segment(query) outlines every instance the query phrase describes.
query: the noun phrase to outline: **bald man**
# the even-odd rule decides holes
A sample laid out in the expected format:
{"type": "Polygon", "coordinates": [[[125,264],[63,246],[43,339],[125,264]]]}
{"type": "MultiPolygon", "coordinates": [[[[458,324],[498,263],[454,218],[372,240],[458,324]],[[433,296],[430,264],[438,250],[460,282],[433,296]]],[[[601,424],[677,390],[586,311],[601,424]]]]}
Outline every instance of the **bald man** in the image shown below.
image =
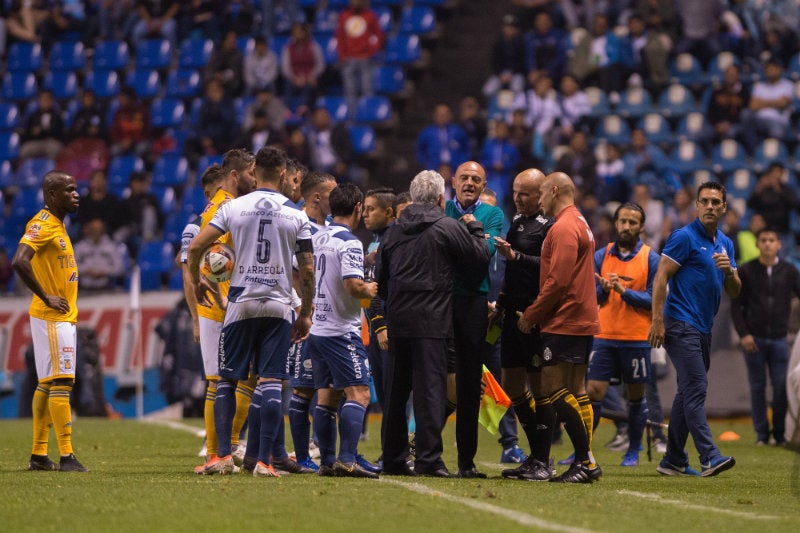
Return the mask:
{"type": "MultiPolygon", "coordinates": [[[[456,430],[458,453],[459,478],[486,478],[485,474],[477,470],[474,463],[474,457],[477,451],[478,431],[478,415],[480,406],[482,363],[488,321],[487,306],[487,295],[489,288],[489,269],[480,285],[470,284],[456,275],[454,297],[454,329],[456,404],[457,413],[456,430]]],[[[476,221],[483,223],[490,259],[495,252],[494,237],[499,236],[502,229],[504,216],[501,208],[480,202],[480,196],[486,186],[486,171],[478,162],[468,161],[458,166],[452,178],[452,185],[456,198],[447,202],[445,210],[446,215],[465,224],[476,221]]],[[[452,412],[452,395],[448,400],[448,414],[452,412]]]]}
{"type": "MultiPolygon", "coordinates": [[[[529,333],[535,325],[540,327],[543,347],[543,366],[541,376],[541,400],[536,403],[537,423],[553,427],[555,423],[555,414],[564,423],[574,447],[574,461],[568,470],[560,476],[550,478],[550,472],[542,473],[538,479],[569,483],[590,483],[601,476],[601,471],[591,454],[589,432],[592,425],[591,405],[585,389],[585,377],[594,334],[600,333],[594,273],[594,239],[588,223],[575,206],[575,186],[569,176],[560,171],[547,176],[541,183],[539,204],[545,216],[555,217],[555,221],[544,240],[541,257],[541,268],[538,298],[519,316],[518,327],[523,333],[529,333]]],[[[550,440],[545,443],[548,457],[550,440]]]]}
{"type": "Polygon", "coordinates": [[[541,391],[542,347],[539,329],[535,328],[529,333],[522,333],[516,326],[516,314],[525,310],[535,301],[539,293],[540,259],[545,238],[554,220],[544,216],[539,204],[541,184],[546,177],[539,169],[530,168],[518,174],[513,183],[513,199],[517,210],[505,239],[494,237],[497,252],[506,259],[504,282],[492,320],[503,320],[501,344],[502,386],[511,399],[516,415],[526,435],[531,451],[531,457],[515,468],[507,469],[502,472],[503,476],[511,479],[536,480],[542,477],[550,478],[549,447],[543,445],[551,440],[552,427],[538,422],[534,402],[543,402],[541,391]]]}

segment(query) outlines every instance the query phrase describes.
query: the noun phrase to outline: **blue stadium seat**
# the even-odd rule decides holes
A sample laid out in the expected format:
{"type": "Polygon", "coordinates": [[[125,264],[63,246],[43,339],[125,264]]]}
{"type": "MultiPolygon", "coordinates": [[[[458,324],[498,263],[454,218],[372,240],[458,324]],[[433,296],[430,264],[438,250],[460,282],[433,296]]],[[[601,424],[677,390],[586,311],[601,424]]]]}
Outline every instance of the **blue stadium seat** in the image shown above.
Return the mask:
{"type": "Polygon", "coordinates": [[[596,129],[596,135],[598,138],[605,139],[608,143],[612,143],[618,145],[626,145],[630,143],[630,129],[626,121],[617,115],[608,115],[598,122],[596,129]]]}
{"type": "Polygon", "coordinates": [[[347,102],[344,97],[338,96],[323,96],[316,99],[316,107],[323,107],[328,110],[332,120],[335,122],[346,120],[348,116],[348,109],[347,102]]]}
{"type": "Polygon", "coordinates": [[[161,88],[161,82],[159,76],[158,71],[154,69],[142,68],[137,68],[127,74],[126,83],[128,86],[132,87],[138,97],[142,99],[151,99],[159,95],[161,88]]]}
{"type": "Polygon", "coordinates": [[[170,64],[172,51],[169,40],[164,39],[146,39],[139,44],[135,52],[135,67],[139,68],[163,70],[168,68],[170,64]]]}
{"type": "Polygon", "coordinates": [[[355,115],[355,121],[359,123],[365,123],[373,125],[378,125],[388,123],[392,118],[392,108],[390,100],[385,96],[364,96],[358,99],[355,115]]]}
{"type": "Polygon", "coordinates": [[[174,188],[170,186],[158,185],[153,185],[151,188],[151,192],[159,199],[161,211],[167,216],[175,212],[177,203],[176,200],[176,193],[174,188]]]}
{"type": "Polygon", "coordinates": [[[222,155],[207,155],[199,158],[197,163],[198,177],[198,185],[199,183],[199,179],[203,172],[210,166],[215,163],[221,166],[223,162],[224,156],[222,155]]]}
{"type": "Polygon", "coordinates": [[[725,70],[732,65],[740,66],[741,62],[737,56],[731,52],[726,51],[721,52],[711,59],[708,66],[708,81],[713,84],[720,83],[723,79],[725,70]]]}
{"type": "Polygon", "coordinates": [[[47,158],[29,158],[22,161],[15,174],[15,182],[18,186],[28,188],[37,188],[41,186],[41,179],[47,172],[55,168],[55,162],[47,158]]]}
{"type": "Polygon", "coordinates": [[[312,26],[312,34],[316,37],[328,37],[334,35],[336,30],[339,17],[341,10],[329,8],[318,8],[315,13],[312,26]]]}
{"type": "Polygon", "coordinates": [[[705,114],[696,111],[689,113],[679,120],[676,130],[676,134],[679,140],[689,140],[695,142],[709,142],[713,135],[713,129],[709,123],[705,114]]]}
{"type": "Polygon", "coordinates": [[[129,60],[129,49],[127,43],[123,41],[111,41],[101,41],[96,44],[92,64],[93,70],[115,70],[120,71],[127,68],[129,60]]]}
{"type": "Polygon", "coordinates": [[[615,109],[616,113],[625,118],[637,119],[642,117],[652,111],[652,100],[649,92],[640,87],[635,87],[624,90],[620,96],[620,100],[615,109]]]}
{"type": "Polygon", "coordinates": [[[352,143],[353,151],[357,154],[363,155],[372,153],[375,149],[376,145],[375,138],[375,133],[372,127],[368,125],[353,125],[348,128],[352,143]]]}
{"type": "Polygon", "coordinates": [[[72,71],[51,71],[46,74],[43,81],[43,88],[50,90],[57,100],[71,100],[76,98],[78,93],[78,81],[76,73],[72,71]]]}
{"type": "Polygon", "coordinates": [[[192,215],[200,215],[205,208],[207,201],[200,186],[196,186],[189,189],[184,190],[182,196],[180,204],[180,213],[184,220],[184,224],[189,221],[192,215]]]}
{"type": "Polygon", "coordinates": [[[747,166],[747,158],[745,150],[738,142],[733,139],[726,139],[713,147],[711,155],[711,167],[718,175],[726,175],[736,169],[747,166]]]}
{"type": "Polygon", "coordinates": [[[138,172],[143,171],[145,167],[144,162],[140,157],[133,155],[122,155],[111,158],[107,172],[107,177],[109,188],[119,195],[128,186],[130,175],[134,172],[138,172]]]}
{"type": "Polygon", "coordinates": [[[183,186],[187,183],[189,176],[189,167],[187,159],[180,155],[173,155],[171,156],[161,156],[154,165],[152,182],[153,186],[183,186]]]}
{"type": "Polygon", "coordinates": [[[409,34],[415,34],[424,36],[435,32],[437,28],[437,22],[435,13],[431,7],[413,5],[402,9],[399,19],[399,32],[409,34]]]}
{"type": "Polygon", "coordinates": [[[88,73],[84,82],[84,88],[93,91],[97,98],[104,99],[113,98],[119,93],[120,87],[119,77],[116,71],[111,70],[109,71],[101,70],[99,71],[92,71],[88,73]]]}
{"type": "Polygon", "coordinates": [[[19,126],[19,113],[18,106],[12,103],[0,102],[0,131],[10,131],[19,126]]]}
{"type": "Polygon", "coordinates": [[[19,41],[12,44],[8,49],[8,53],[6,63],[6,69],[11,72],[35,72],[41,69],[43,65],[43,55],[41,45],[36,43],[23,42],[19,41]]]}
{"type": "Polygon", "coordinates": [[[673,150],[670,155],[670,164],[674,170],[680,174],[685,183],[697,170],[707,168],[706,159],[705,155],[699,145],[691,141],[686,140],[682,140],[673,150]]]}
{"type": "Polygon", "coordinates": [[[702,67],[698,59],[694,56],[688,53],[682,53],[674,58],[670,65],[671,83],[678,83],[684,85],[690,85],[697,84],[704,79],[704,75],[702,67]]]}
{"type": "Polygon", "coordinates": [[[22,222],[23,224],[35,215],[44,205],[43,193],[40,187],[33,187],[29,188],[21,188],[14,196],[11,204],[10,217],[12,222],[22,222]]]}
{"type": "Polygon", "coordinates": [[[756,172],[763,172],[771,162],[778,161],[785,164],[789,157],[789,153],[787,147],[781,140],[774,138],[766,138],[755,148],[753,155],[753,167],[756,172]]]}
{"type": "Polygon", "coordinates": [[[236,114],[237,124],[244,124],[246,112],[248,107],[255,101],[255,97],[251,96],[245,96],[234,99],[234,106],[236,114]]]}
{"type": "Polygon", "coordinates": [[[15,132],[0,132],[0,161],[13,160],[17,159],[19,152],[20,139],[18,134],[15,132]]]}
{"type": "Polygon", "coordinates": [[[636,127],[643,130],[646,134],[650,142],[660,145],[669,145],[670,147],[675,144],[676,140],[672,132],[668,123],[661,114],[654,113],[648,113],[640,119],[636,127]]]}
{"type": "Polygon", "coordinates": [[[733,197],[747,199],[750,195],[755,187],[757,180],[756,176],[749,168],[739,168],[732,171],[725,182],[726,190],[729,195],[733,197]]]}
{"type": "Polygon", "coordinates": [[[270,46],[273,52],[277,55],[280,60],[283,49],[290,40],[290,36],[284,35],[274,35],[271,39],[270,46]]]}
{"type": "Polygon", "coordinates": [[[151,126],[158,128],[180,128],[184,123],[185,106],[180,100],[172,98],[157,98],[152,102],[151,109],[151,126]]]}
{"type": "MultiPolygon", "coordinates": [[[[10,161],[6,160],[2,160],[0,163],[0,198],[2,195],[2,190],[9,186],[13,184],[14,178],[14,174],[12,166],[10,161]]],[[[0,201],[2,201],[1,197],[0,201]]]]}
{"type": "Polygon", "coordinates": [[[406,78],[404,70],[399,65],[382,65],[375,68],[373,72],[373,89],[376,93],[394,96],[402,95],[405,91],[406,85],[406,78]]]}
{"type": "Polygon", "coordinates": [[[586,87],[584,91],[588,99],[591,106],[591,110],[588,114],[589,118],[597,120],[607,115],[612,113],[611,107],[608,99],[608,95],[601,89],[597,87],[586,87]]]}
{"type": "Polygon", "coordinates": [[[396,34],[388,37],[386,41],[384,59],[385,63],[390,64],[410,65],[420,60],[422,56],[422,50],[418,34],[396,34]]]}
{"type": "Polygon", "coordinates": [[[59,41],[54,44],[49,57],[49,66],[50,70],[62,70],[77,71],[83,69],[85,65],[85,56],[83,43],[80,41],[59,41]]]}
{"type": "Polygon", "coordinates": [[[793,81],[797,81],[800,80],[800,52],[791,57],[787,70],[785,74],[793,81]]]}
{"type": "Polygon", "coordinates": [[[141,273],[141,290],[158,290],[162,288],[162,275],[168,274],[172,269],[174,258],[174,249],[172,243],[165,241],[153,241],[143,243],[139,250],[138,257],[138,262],[141,273]]]}
{"type": "Polygon", "coordinates": [[[392,7],[398,7],[404,4],[406,0],[373,0],[371,3],[373,10],[375,6],[392,7]]]}
{"type": "Polygon", "coordinates": [[[23,101],[28,101],[34,99],[38,92],[36,78],[32,72],[15,71],[13,72],[6,72],[3,77],[2,94],[2,98],[6,100],[23,101]]]}
{"type": "Polygon", "coordinates": [[[372,9],[375,13],[378,19],[379,24],[385,35],[391,32],[394,23],[394,19],[393,14],[390,8],[386,6],[373,6],[372,9]]]}
{"type": "Polygon", "coordinates": [[[206,66],[212,54],[215,45],[211,39],[197,38],[187,38],[180,44],[179,61],[179,68],[185,68],[198,69],[206,66]]]}
{"type": "Polygon", "coordinates": [[[316,36],[315,34],[314,39],[322,49],[324,60],[327,65],[334,65],[338,60],[337,40],[336,40],[335,36],[316,36]]]}
{"type": "Polygon", "coordinates": [[[181,127],[175,128],[168,128],[166,133],[172,136],[175,140],[175,149],[165,149],[162,153],[162,155],[180,155],[184,153],[184,148],[186,141],[192,134],[192,132],[181,127]]]}
{"type": "Polygon", "coordinates": [[[689,113],[695,110],[695,103],[692,95],[685,85],[678,84],[673,84],[661,93],[658,103],[658,111],[668,119],[678,120],[689,113]]]}
{"type": "Polygon", "coordinates": [[[181,68],[177,70],[171,70],[168,75],[166,85],[166,97],[173,98],[192,98],[200,95],[201,79],[199,71],[192,68],[181,68]]]}
{"type": "Polygon", "coordinates": [[[255,44],[254,38],[249,36],[241,36],[237,38],[237,46],[243,55],[244,56],[251,54],[254,48],[255,44]]]}

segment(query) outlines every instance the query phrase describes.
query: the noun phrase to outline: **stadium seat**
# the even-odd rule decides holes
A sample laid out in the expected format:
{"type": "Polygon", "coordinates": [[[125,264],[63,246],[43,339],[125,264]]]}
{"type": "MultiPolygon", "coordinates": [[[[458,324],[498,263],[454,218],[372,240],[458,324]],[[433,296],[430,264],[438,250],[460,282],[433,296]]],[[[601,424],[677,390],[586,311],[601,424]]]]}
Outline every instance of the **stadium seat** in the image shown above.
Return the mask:
{"type": "Polygon", "coordinates": [[[189,221],[192,215],[200,215],[205,208],[207,201],[203,192],[202,187],[196,186],[185,190],[184,189],[180,204],[180,213],[184,220],[184,224],[189,221]]]}
{"type": "Polygon", "coordinates": [[[664,146],[670,146],[674,145],[676,141],[675,137],[670,129],[669,125],[662,115],[655,113],[648,113],[641,118],[637,124],[637,128],[642,130],[646,133],[647,137],[652,143],[664,146]]]}
{"type": "Polygon", "coordinates": [[[405,0],[373,0],[371,3],[372,6],[395,7],[402,6],[405,2],[405,0]]]}
{"type": "Polygon", "coordinates": [[[707,167],[705,155],[699,145],[691,141],[686,140],[682,140],[673,150],[670,155],[670,164],[681,176],[685,183],[696,171],[707,167]]]}
{"type": "Polygon", "coordinates": [[[321,7],[316,10],[313,20],[312,27],[312,32],[315,37],[328,37],[334,35],[337,27],[338,20],[341,10],[329,8],[323,8],[321,7]]]}
{"type": "Polygon", "coordinates": [[[694,56],[688,53],[682,53],[674,58],[670,65],[671,83],[676,83],[684,85],[695,85],[699,83],[703,80],[704,76],[702,67],[698,59],[694,56]]]}
{"type": "Polygon", "coordinates": [[[3,77],[2,96],[3,100],[26,101],[34,100],[38,92],[36,78],[32,72],[16,71],[6,72],[3,77]]]}
{"type": "Polygon", "coordinates": [[[185,157],[178,155],[172,155],[170,156],[163,156],[158,159],[154,165],[152,181],[153,186],[183,186],[187,183],[189,176],[189,167],[188,162],[185,157]]]}
{"type": "Polygon", "coordinates": [[[237,123],[244,125],[247,108],[255,101],[255,97],[251,96],[245,96],[234,99],[234,106],[236,114],[237,123]]]}
{"type": "Polygon", "coordinates": [[[322,96],[317,98],[316,103],[316,107],[323,107],[328,110],[332,120],[335,122],[346,120],[349,112],[347,102],[344,97],[338,96],[322,96]]]}
{"type": "MultiPolygon", "coordinates": [[[[176,195],[175,190],[172,186],[155,185],[151,186],[151,191],[159,200],[162,213],[166,216],[168,216],[176,211],[176,195]]],[[[170,242],[176,242],[175,240],[170,242]]]]}
{"type": "Polygon", "coordinates": [[[151,99],[159,95],[161,88],[161,83],[158,72],[154,69],[142,68],[137,68],[129,73],[126,79],[126,84],[134,89],[137,96],[142,99],[151,99]]]}
{"type": "Polygon", "coordinates": [[[111,158],[107,172],[107,177],[109,189],[114,191],[118,195],[122,193],[128,185],[130,176],[134,172],[138,172],[143,171],[145,167],[144,162],[140,157],[133,155],[122,155],[111,158]]]}
{"type": "Polygon", "coordinates": [[[702,143],[708,147],[713,136],[713,130],[707,119],[706,115],[700,112],[691,112],[684,116],[678,123],[676,130],[676,135],[679,140],[687,140],[702,143]]]}
{"type": "Polygon", "coordinates": [[[691,93],[684,85],[678,84],[673,84],[661,93],[658,103],[658,111],[668,119],[678,120],[689,113],[695,110],[695,105],[693,97],[691,93]]]}
{"type": "Polygon", "coordinates": [[[372,153],[375,149],[376,145],[375,138],[375,133],[372,127],[368,125],[352,125],[348,129],[351,139],[354,153],[362,155],[372,153]]]}
{"type": "Polygon", "coordinates": [[[11,44],[7,51],[6,68],[9,72],[35,72],[40,70],[43,65],[43,55],[41,45],[37,43],[33,43],[18,41],[11,44]]]}
{"type": "Polygon", "coordinates": [[[101,71],[92,71],[88,73],[84,82],[84,88],[93,91],[96,97],[102,99],[106,99],[115,97],[119,93],[120,85],[119,77],[116,71],[99,70],[101,71]]]}
{"type": "Polygon", "coordinates": [[[394,22],[394,18],[391,9],[386,6],[376,6],[378,5],[372,7],[372,9],[375,13],[378,19],[379,25],[384,33],[385,34],[391,33],[394,22]]]}
{"type": "Polygon", "coordinates": [[[650,95],[647,91],[640,87],[633,87],[621,92],[620,100],[615,109],[616,113],[625,118],[637,119],[642,117],[652,110],[652,100],[650,95]]]}
{"type": "Polygon", "coordinates": [[[19,135],[15,132],[0,132],[0,161],[14,160],[18,158],[20,141],[19,135]]]}
{"type": "Polygon", "coordinates": [[[597,124],[596,131],[596,137],[607,140],[606,142],[624,146],[630,143],[630,129],[627,123],[618,115],[607,115],[597,124]]]}
{"type": "Polygon", "coordinates": [[[785,74],[793,81],[797,81],[800,80],[800,52],[791,57],[787,70],[785,74]]]}
{"type": "Polygon", "coordinates": [[[44,204],[43,193],[40,187],[21,188],[15,195],[11,203],[10,216],[11,222],[24,223],[34,216],[38,210],[42,208],[44,204]]]}
{"type": "Polygon", "coordinates": [[[0,131],[10,131],[19,126],[19,113],[18,106],[13,103],[0,102],[0,131]]]}
{"type": "Polygon", "coordinates": [[[591,106],[591,109],[588,115],[590,119],[599,119],[607,115],[612,113],[607,94],[601,89],[597,87],[586,87],[584,91],[588,99],[591,106]]]}
{"type": "Polygon", "coordinates": [[[174,259],[174,250],[171,242],[163,241],[153,241],[143,243],[139,249],[138,258],[138,262],[141,272],[141,290],[158,290],[162,288],[162,278],[171,271],[174,259]]]}
{"type": "Polygon", "coordinates": [[[178,63],[180,68],[200,69],[206,66],[212,54],[215,45],[211,39],[197,38],[187,38],[180,44],[179,59],[178,63]]]}
{"type": "Polygon", "coordinates": [[[120,71],[127,68],[129,60],[129,51],[127,43],[123,41],[112,41],[101,41],[96,44],[92,64],[93,70],[113,70],[120,71]]]}
{"type": "Polygon", "coordinates": [[[241,36],[237,38],[237,47],[244,56],[251,54],[255,46],[255,42],[253,37],[247,36],[241,36]]]}
{"type": "Polygon", "coordinates": [[[172,98],[157,98],[152,102],[151,109],[151,125],[156,128],[180,128],[183,124],[185,111],[185,107],[182,101],[172,98]]]}
{"type": "Polygon", "coordinates": [[[778,139],[774,138],[766,138],[755,148],[753,155],[753,167],[756,172],[761,172],[766,169],[769,164],[774,161],[785,163],[788,159],[789,154],[786,145],[778,139]]]}
{"type": "Polygon", "coordinates": [[[757,179],[754,173],[749,168],[740,168],[732,171],[725,183],[727,193],[733,197],[747,199],[750,195],[755,187],[757,179]]]}
{"type": "Polygon", "coordinates": [[[358,123],[366,123],[374,126],[388,123],[392,118],[392,108],[391,103],[386,96],[364,96],[358,99],[355,115],[355,121],[358,123]]]}
{"type": "Polygon", "coordinates": [[[337,41],[335,36],[318,36],[314,35],[314,40],[318,43],[322,50],[324,59],[327,65],[334,65],[338,60],[338,54],[337,41]]]}
{"type": "Polygon", "coordinates": [[[224,155],[206,155],[201,157],[200,157],[197,163],[198,175],[198,184],[199,182],[199,178],[206,169],[213,164],[217,164],[222,165],[224,159],[224,155]]]}
{"type": "Polygon", "coordinates": [[[737,56],[731,52],[726,51],[721,52],[711,59],[708,68],[708,81],[713,84],[720,83],[723,79],[725,70],[732,65],[740,66],[740,62],[737,56]]]}
{"type": "Polygon", "coordinates": [[[715,181],[715,177],[710,170],[706,169],[697,169],[693,174],[693,178],[690,184],[692,188],[697,189],[703,183],[711,181],[715,181]]]}
{"type": "Polygon", "coordinates": [[[49,71],[45,76],[43,82],[43,88],[50,90],[57,100],[72,100],[76,98],[78,93],[78,80],[75,72],[71,71],[49,71]]]}
{"type": "Polygon", "coordinates": [[[736,169],[747,166],[747,158],[745,150],[738,142],[733,139],[725,139],[718,144],[712,149],[711,158],[711,168],[719,175],[725,175],[736,169]]]}
{"type": "Polygon", "coordinates": [[[392,96],[397,96],[405,93],[406,83],[406,78],[404,70],[397,65],[381,65],[374,69],[373,74],[373,90],[377,93],[392,96]]]}
{"type": "Polygon", "coordinates": [[[435,13],[431,7],[413,5],[403,8],[400,14],[398,28],[400,33],[410,34],[414,34],[422,36],[427,36],[437,31],[437,22],[435,13]]]}
{"type": "Polygon", "coordinates": [[[135,67],[139,68],[163,70],[169,67],[171,59],[171,49],[170,42],[165,39],[146,39],[137,46],[135,53],[135,67]]]}
{"type": "Polygon", "coordinates": [[[273,52],[277,55],[280,60],[283,49],[290,40],[290,36],[282,35],[276,35],[271,38],[270,45],[273,52]]]}
{"type": "Polygon", "coordinates": [[[385,47],[384,61],[388,64],[392,64],[409,65],[418,62],[422,57],[422,51],[419,36],[414,34],[400,34],[391,36],[386,40],[385,47]]]}
{"type": "Polygon", "coordinates": [[[62,70],[77,71],[83,69],[85,65],[85,56],[83,43],[80,41],[59,41],[54,44],[49,57],[49,70],[62,70]]]}
{"type": "Polygon", "coordinates": [[[29,158],[22,161],[15,174],[15,184],[24,188],[36,188],[41,186],[41,179],[47,172],[55,168],[55,162],[47,158],[29,158]]]}
{"type": "Polygon", "coordinates": [[[181,98],[183,99],[196,97],[200,94],[201,78],[199,71],[192,68],[181,68],[177,70],[171,70],[168,75],[166,85],[166,92],[165,96],[169,98],[181,98]]]}
{"type": "MultiPolygon", "coordinates": [[[[0,202],[2,202],[2,190],[8,187],[13,184],[14,180],[14,174],[12,166],[10,161],[6,160],[2,160],[0,163],[0,202]]],[[[1,219],[4,217],[0,217],[0,221],[1,219]]]]}
{"type": "Polygon", "coordinates": [[[164,241],[175,243],[180,243],[183,230],[189,220],[183,213],[179,212],[177,213],[172,213],[166,217],[164,227],[164,241]]]}

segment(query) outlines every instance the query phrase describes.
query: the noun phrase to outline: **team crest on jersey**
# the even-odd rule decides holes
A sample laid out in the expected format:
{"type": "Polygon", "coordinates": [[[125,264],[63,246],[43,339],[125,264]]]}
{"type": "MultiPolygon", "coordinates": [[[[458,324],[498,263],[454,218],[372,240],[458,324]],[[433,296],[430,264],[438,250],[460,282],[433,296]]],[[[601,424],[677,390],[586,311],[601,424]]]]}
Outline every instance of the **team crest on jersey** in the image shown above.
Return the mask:
{"type": "Polygon", "coordinates": [[[59,245],[62,250],[66,250],[67,246],[66,243],[63,238],[59,237],[58,241],[59,245]]]}
{"type": "Polygon", "coordinates": [[[25,235],[28,240],[35,240],[37,239],[42,228],[41,224],[36,223],[32,223],[29,227],[25,235]]]}
{"type": "Polygon", "coordinates": [[[552,352],[549,347],[545,347],[543,354],[543,357],[544,361],[548,361],[552,360],[553,355],[552,352]]]}
{"type": "Polygon", "coordinates": [[[312,361],[310,358],[305,360],[302,363],[304,369],[310,371],[312,370],[312,361]]]}

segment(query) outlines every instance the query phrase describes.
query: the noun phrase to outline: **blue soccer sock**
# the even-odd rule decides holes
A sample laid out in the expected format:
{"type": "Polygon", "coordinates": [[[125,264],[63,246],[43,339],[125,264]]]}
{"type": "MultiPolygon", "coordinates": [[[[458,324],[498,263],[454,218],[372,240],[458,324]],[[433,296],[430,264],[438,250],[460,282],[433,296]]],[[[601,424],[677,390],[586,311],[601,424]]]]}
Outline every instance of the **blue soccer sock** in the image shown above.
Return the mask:
{"type": "Polygon", "coordinates": [[[638,452],[640,448],[648,411],[647,406],[646,398],[642,398],[638,400],[629,400],[629,425],[628,434],[630,442],[629,446],[629,450],[638,452]]]}
{"type": "Polygon", "coordinates": [[[258,458],[259,461],[265,464],[271,464],[270,456],[273,449],[273,445],[278,434],[279,428],[279,424],[282,420],[282,384],[278,381],[260,382],[256,388],[261,390],[262,399],[260,412],[261,418],[260,439],[258,458]]]}
{"type": "Polygon", "coordinates": [[[317,404],[313,419],[315,430],[317,435],[320,452],[320,459],[321,465],[328,466],[332,466],[336,458],[336,438],[337,434],[336,423],[336,409],[317,404]]]}
{"type": "Polygon", "coordinates": [[[281,407],[281,416],[278,425],[278,429],[272,449],[272,458],[284,458],[289,457],[285,447],[285,423],[282,406],[281,407]]]}
{"type": "Polygon", "coordinates": [[[366,407],[355,401],[348,400],[343,405],[340,412],[339,427],[340,447],[339,456],[339,460],[344,463],[350,463],[355,461],[355,456],[360,435],[364,426],[364,416],[366,412],[366,407]]]}
{"type": "Polygon", "coordinates": [[[593,430],[597,428],[600,422],[601,417],[602,413],[602,401],[592,401],[591,403],[593,411],[593,430]]]}
{"type": "Polygon", "coordinates": [[[290,431],[292,436],[297,462],[301,461],[309,457],[309,440],[311,425],[309,418],[309,411],[311,400],[295,394],[293,394],[289,403],[289,417],[290,431]]]}
{"type": "Polygon", "coordinates": [[[217,383],[216,396],[214,406],[214,418],[216,431],[218,439],[218,456],[222,458],[231,454],[231,440],[233,419],[236,411],[236,398],[235,394],[236,384],[235,382],[220,379],[217,383]]]}
{"type": "Polygon", "coordinates": [[[260,445],[260,431],[261,425],[260,412],[262,396],[261,390],[255,389],[251,399],[248,415],[249,436],[247,443],[245,454],[246,457],[257,458],[260,445]]]}

